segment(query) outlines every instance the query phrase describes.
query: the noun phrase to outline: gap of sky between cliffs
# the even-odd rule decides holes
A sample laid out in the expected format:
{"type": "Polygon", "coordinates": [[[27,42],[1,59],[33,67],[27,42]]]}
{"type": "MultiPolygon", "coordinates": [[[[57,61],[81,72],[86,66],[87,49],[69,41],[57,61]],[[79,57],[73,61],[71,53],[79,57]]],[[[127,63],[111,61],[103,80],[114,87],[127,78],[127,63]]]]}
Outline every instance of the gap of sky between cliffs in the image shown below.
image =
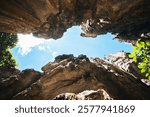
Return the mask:
{"type": "Polygon", "coordinates": [[[54,60],[54,59],[57,55],[68,54],[72,54],[75,56],[77,56],[81,54],[87,55],[89,57],[94,57],[105,58],[103,57],[112,53],[115,53],[119,51],[131,52],[132,48],[131,44],[124,43],[120,43],[119,41],[112,39],[116,36],[109,34],[97,36],[96,38],[84,38],[80,36],[81,30],[79,26],[75,26],[69,29],[68,29],[66,33],[64,33],[63,37],[57,40],[49,39],[47,40],[40,38],[33,37],[30,33],[30,35],[26,35],[18,34],[19,39],[16,47],[12,49],[12,52],[19,66],[18,66],[20,70],[23,70],[27,68],[33,68],[33,69],[41,71],[41,67],[48,63],[49,62],[54,60]]]}

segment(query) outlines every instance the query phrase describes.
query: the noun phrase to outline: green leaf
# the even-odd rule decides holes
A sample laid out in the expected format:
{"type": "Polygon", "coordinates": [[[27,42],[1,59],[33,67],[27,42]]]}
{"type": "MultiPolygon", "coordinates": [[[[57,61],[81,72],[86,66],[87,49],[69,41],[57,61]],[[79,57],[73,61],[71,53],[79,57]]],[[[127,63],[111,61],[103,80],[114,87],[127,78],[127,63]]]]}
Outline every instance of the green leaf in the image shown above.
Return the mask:
{"type": "Polygon", "coordinates": [[[137,62],[137,58],[135,57],[132,59],[136,62],[137,62]]]}
{"type": "Polygon", "coordinates": [[[138,64],[138,68],[142,69],[143,67],[141,63],[139,66],[138,64]]]}
{"type": "Polygon", "coordinates": [[[150,74],[148,73],[147,72],[145,76],[148,77],[150,74]]]}
{"type": "Polygon", "coordinates": [[[150,76],[148,76],[149,81],[150,80],[150,76]]]}
{"type": "Polygon", "coordinates": [[[142,68],[141,73],[145,73],[145,71],[147,70],[143,69],[142,68]]]}
{"type": "Polygon", "coordinates": [[[133,54],[129,54],[129,58],[134,58],[136,56],[133,54]]]}

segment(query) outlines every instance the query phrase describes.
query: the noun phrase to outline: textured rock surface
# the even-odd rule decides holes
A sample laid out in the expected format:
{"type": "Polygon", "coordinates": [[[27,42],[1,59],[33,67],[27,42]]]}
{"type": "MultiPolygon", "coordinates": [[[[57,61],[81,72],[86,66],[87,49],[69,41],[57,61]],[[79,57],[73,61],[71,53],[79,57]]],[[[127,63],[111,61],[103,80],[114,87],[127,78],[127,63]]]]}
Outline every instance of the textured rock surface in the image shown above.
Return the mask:
{"type": "Polygon", "coordinates": [[[12,98],[12,96],[16,95],[18,93],[23,90],[27,88],[32,84],[38,80],[41,76],[41,73],[33,70],[31,69],[27,69],[21,72],[18,71],[18,70],[6,72],[0,73],[4,75],[0,75],[0,99],[8,99],[12,98]]]}
{"type": "Polygon", "coordinates": [[[135,78],[140,79],[146,79],[145,76],[140,73],[140,69],[136,66],[138,65],[132,60],[134,59],[130,59],[128,56],[128,53],[122,52],[118,52],[115,54],[111,54],[106,57],[106,60],[110,61],[113,65],[118,66],[120,69],[132,74],[132,76],[133,74],[135,78]]]}
{"type": "Polygon", "coordinates": [[[150,0],[37,0],[0,0],[0,32],[26,33],[33,33],[36,37],[52,38],[56,39],[62,37],[63,33],[69,28],[76,25],[82,25],[82,28],[86,34],[86,36],[91,36],[95,37],[96,35],[103,34],[110,32],[114,34],[117,34],[117,38],[122,39],[135,39],[141,36],[141,34],[145,35],[150,32],[150,14],[149,16],[150,8],[150,0]]]}
{"type": "Polygon", "coordinates": [[[112,99],[107,93],[106,91],[102,89],[98,89],[97,91],[91,90],[86,90],[78,94],[72,93],[63,93],[55,97],[54,100],[97,100],[95,99],[102,100],[108,100],[112,99]]]}
{"type": "MultiPolygon", "coordinates": [[[[44,66],[42,69],[44,72],[41,78],[36,82],[31,85],[30,86],[13,97],[12,99],[53,99],[57,96],[62,98],[63,97],[67,97],[63,99],[70,97],[70,95],[78,99],[80,99],[85,96],[86,97],[84,93],[83,92],[87,90],[101,91],[103,90],[108,96],[109,97],[113,99],[150,99],[150,87],[142,82],[134,76],[136,75],[130,72],[129,74],[128,70],[125,70],[121,68],[120,64],[113,65],[106,62],[105,61],[98,58],[92,59],[89,60],[85,55],[81,55],[77,57],[73,57],[73,55],[64,55],[56,57],[55,62],[51,62],[44,66]],[[81,91],[83,95],[78,97],[79,92],[81,95],[81,91]],[[68,95],[69,92],[69,96],[68,95]]],[[[92,99],[106,99],[105,97],[101,98],[103,97],[96,95],[98,96],[92,99]]]]}

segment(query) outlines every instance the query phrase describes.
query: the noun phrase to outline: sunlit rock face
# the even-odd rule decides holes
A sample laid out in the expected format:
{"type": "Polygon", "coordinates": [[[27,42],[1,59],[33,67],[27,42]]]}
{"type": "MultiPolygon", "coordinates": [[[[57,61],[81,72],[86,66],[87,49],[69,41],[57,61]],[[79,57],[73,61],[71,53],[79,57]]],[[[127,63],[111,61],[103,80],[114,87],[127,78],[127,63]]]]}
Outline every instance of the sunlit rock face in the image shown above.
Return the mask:
{"type": "Polygon", "coordinates": [[[105,59],[109,61],[114,65],[119,67],[120,69],[132,74],[133,75],[138,79],[145,79],[145,76],[140,73],[140,69],[137,67],[137,63],[134,62],[133,59],[132,59],[128,57],[129,55],[129,53],[122,52],[118,52],[114,54],[111,54],[105,57],[105,59]]]}
{"type": "MultiPolygon", "coordinates": [[[[24,34],[31,33],[38,37],[50,38],[57,39],[63,36],[63,33],[69,28],[73,26],[80,25],[83,31],[80,36],[91,37],[96,37],[97,35],[104,34],[110,32],[117,35],[118,40],[136,39],[144,35],[147,35],[150,31],[150,14],[149,16],[150,8],[150,0],[37,0],[8,0],[0,0],[0,32],[24,33],[24,34]]],[[[125,42],[130,42],[129,40],[125,42]]]]}
{"type": "Polygon", "coordinates": [[[60,94],[53,99],[56,100],[110,100],[114,99],[110,97],[105,90],[101,89],[96,90],[98,91],[90,90],[86,90],[82,92],[77,94],[73,93],[64,93],[60,94]]]}
{"type": "MultiPolygon", "coordinates": [[[[105,61],[98,58],[90,59],[84,55],[81,55],[77,57],[75,57],[72,55],[59,55],[61,56],[57,56],[54,62],[50,62],[42,68],[43,72],[43,74],[40,78],[40,79],[33,83],[27,88],[26,89],[21,91],[17,94],[12,97],[11,99],[71,99],[69,100],[76,99],[80,99],[78,100],[87,99],[150,99],[150,87],[142,82],[138,79],[136,77],[132,72],[128,72],[128,70],[124,69],[118,64],[114,65],[106,62],[105,61]]],[[[125,62],[127,61],[122,61],[125,62]]]]}

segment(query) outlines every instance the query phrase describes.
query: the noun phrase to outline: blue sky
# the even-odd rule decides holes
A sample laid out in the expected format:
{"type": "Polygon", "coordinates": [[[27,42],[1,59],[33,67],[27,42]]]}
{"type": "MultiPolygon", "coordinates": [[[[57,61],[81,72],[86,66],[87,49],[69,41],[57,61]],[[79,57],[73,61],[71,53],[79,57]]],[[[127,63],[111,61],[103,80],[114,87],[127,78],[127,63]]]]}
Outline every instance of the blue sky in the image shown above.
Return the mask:
{"type": "Polygon", "coordinates": [[[96,37],[98,38],[84,38],[80,36],[81,30],[79,26],[75,26],[69,29],[64,33],[63,37],[57,40],[50,39],[48,40],[43,39],[34,37],[30,34],[31,35],[24,35],[18,34],[19,39],[18,43],[16,47],[12,49],[13,54],[16,59],[19,66],[19,69],[22,70],[28,68],[33,68],[36,70],[41,70],[41,67],[48,63],[49,62],[54,60],[54,59],[57,55],[66,54],[74,54],[74,56],[79,56],[77,55],[83,54],[87,55],[89,57],[97,57],[102,58],[106,55],[117,52],[123,50],[126,52],[131,52],[133,47],[129,44],[123,43],[118,42],[117,40],[113,40],[114,36],[110,34],[103,35],[99,36],[96,37]]]}

